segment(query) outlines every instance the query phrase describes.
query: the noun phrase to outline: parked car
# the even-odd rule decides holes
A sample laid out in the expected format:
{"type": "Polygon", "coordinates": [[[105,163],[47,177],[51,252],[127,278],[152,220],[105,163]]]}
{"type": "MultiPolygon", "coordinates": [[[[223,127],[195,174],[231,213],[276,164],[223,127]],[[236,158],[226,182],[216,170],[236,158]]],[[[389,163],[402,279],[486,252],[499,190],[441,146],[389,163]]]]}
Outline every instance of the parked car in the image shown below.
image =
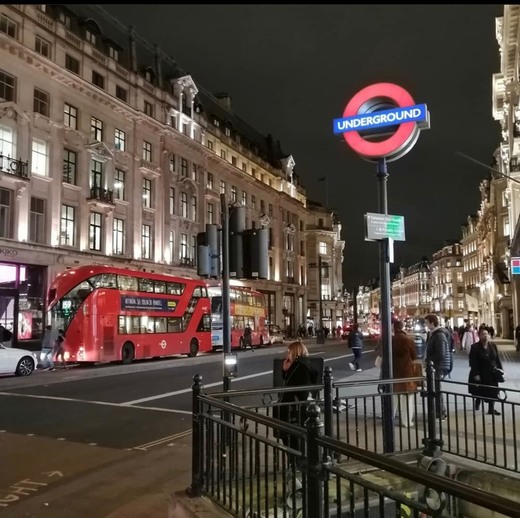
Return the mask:
{"type": "Polygon", "coordinates": [[[269,343],[272,344],[279,343],[283,344],[285,339],[284,334],[278,325],[270,325],[269,328],[269,343]]]}
{"type": "Polygon", "coordinates": [[[30,376],[37,366],[37,359],[36,354],[30,351],[22,349],[7,347],[0,344],[0,374],[15,374],[18,376],[30,376]]]}

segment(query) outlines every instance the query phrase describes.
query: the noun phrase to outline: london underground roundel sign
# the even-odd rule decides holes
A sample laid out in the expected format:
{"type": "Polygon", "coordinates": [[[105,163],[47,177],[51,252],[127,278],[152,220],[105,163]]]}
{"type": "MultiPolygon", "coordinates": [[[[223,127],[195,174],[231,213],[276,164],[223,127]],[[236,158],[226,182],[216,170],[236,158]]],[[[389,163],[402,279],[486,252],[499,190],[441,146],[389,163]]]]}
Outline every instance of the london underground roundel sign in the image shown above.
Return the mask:
{"type": "Polygon", "coordinates": [[[375,161],[380,158],[385,158],[389,162],[399,159],[407,153],[417,141],[421,129],[429,129],[429,113],[425,104],[416,105],[412,97],[403,87],[390,83],[377,83],[364,88],[351,99],[345,108],[342,118],[334,120],[334,134],[342,134],[347,144],[361,157],[371,161],[375,161]]]}

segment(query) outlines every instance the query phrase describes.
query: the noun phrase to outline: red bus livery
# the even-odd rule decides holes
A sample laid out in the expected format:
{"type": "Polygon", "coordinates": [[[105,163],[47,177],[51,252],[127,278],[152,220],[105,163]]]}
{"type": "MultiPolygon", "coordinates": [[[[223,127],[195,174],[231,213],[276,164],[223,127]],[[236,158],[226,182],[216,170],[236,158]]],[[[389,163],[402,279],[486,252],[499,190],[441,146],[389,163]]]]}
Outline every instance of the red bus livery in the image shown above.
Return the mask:
{"type": "MultiPolygon", "coordinates": [[[[267,317],[267,311],[264,294],[246,287],[230,286],[231,347],[244,349],[248,346],[260,346],[269,344],[269,335],[266,323],[267,317]],[[244,335],[245,326],[251,327],[251,343],[247,344],[244,335]]],[[[213,349],[223,348],[222,294],[222,286],[208,284],[208,291],[211,301],[211,325],[212,329],[211,338],[213,349]]]]}
{"type": "Polygon", "coordinates": [[[195,357],[199,351],[204,352],[211,350],[211,309],[206,287],[203,281],[97,265],[72,268],[58,275],[49,289],[48,308],[53,329],[63,329],[65,333],[65,346],[70,361],[85,362],[100,362],[121,361],[129,364],[135,359],[182,354],[195,357]]]}

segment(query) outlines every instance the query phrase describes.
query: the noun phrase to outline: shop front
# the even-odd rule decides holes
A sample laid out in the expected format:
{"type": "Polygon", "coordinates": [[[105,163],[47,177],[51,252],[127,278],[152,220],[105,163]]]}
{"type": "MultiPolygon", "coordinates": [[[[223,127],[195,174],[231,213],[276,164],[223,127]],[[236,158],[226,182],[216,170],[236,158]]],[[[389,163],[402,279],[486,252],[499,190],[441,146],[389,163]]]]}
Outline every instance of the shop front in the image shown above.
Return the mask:
{"type": "Polygon", "coordinates": [[[44,324],[45,297],[47,282],[47,267],[36,265],[0,262],[0,323],[13,334],[12,346],[21,348],[38,345],[41,340],[44,324]]]}

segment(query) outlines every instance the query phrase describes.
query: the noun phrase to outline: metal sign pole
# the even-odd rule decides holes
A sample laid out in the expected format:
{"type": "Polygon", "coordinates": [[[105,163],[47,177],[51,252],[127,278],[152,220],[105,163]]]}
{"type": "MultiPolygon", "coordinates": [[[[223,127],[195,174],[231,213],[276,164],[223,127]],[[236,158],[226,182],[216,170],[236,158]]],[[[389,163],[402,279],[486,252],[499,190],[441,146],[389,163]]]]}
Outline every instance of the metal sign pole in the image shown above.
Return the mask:
{"type": "Polygon", "coordinates": [[[230,314],[230,282],[229,259],[229,212],[225,194],[220,194],[221,209],[222,241],[222,312],[223,334],[223,391],[226,392],[230,390],[231,386],[231,379],[226,371],[225,362],[226,356],[231,353],[231,337],[230,314]]]}
{"type": "MultiPolygon", "coordinates": [[[[391,307],[390,287],[389,238],[379,240],[379,247],[381,302],[381,339],[383,363],[382,364],[382,376],[383,380],[392,379],[393,370],[392,361],[391,307]]],[[[392,393],[393,389],[392,384],[386,384],[385,394],[382,398],[383,435],[385,453],[394,453],[394,435],[392,393]]],[[[377,171],[379,202],[379,210],[381,214],[388,214],[387,189],[387,180],[388,176],[386,158],[379,158],[377,164],[377,171]]]]}

